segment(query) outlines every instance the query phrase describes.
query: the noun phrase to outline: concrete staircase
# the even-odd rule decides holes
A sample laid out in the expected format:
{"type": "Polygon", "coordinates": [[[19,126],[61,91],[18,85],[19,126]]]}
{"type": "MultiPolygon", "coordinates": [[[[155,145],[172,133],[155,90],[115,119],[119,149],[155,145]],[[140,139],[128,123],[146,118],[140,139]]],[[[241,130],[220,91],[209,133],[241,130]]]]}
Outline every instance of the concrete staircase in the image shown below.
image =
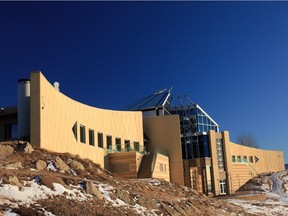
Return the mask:
{"type": "Polygon", "coordinates": [[[251,164],[250,167],[248,163],[234,163],[233,165],[232,163],[233,174],[232,179],[233,183],[232,183],[234,191],[236,191],[237,190],[249,180],[256,175],[256,171],[252,166],[251,164]]]}

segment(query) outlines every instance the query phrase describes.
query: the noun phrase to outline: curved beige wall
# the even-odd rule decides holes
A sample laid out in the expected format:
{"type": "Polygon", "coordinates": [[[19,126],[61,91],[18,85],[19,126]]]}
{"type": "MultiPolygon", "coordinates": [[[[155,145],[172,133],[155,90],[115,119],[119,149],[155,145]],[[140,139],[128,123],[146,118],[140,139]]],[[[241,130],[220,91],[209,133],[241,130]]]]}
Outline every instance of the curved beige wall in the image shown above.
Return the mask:
{"type": "MultiPolygon", "coordinates": [[[[32,72],[30,76],[31,86],[31,125],[30,129],[31,135],[31,142],[33,146],[37,146],[49,150],[59,152],[66,152],[78,155],[81,157],[90,159],[104,167],[104,162],[107,154],[106,135],[112,136],[112,143],[115,147],[115,138],[121,138],[122,145],[126,139],[130,141],[132,147],[134,141],[139,142],[140,146],[143,146],[143,135],[142,112],[136,112],[116,111],[100,109],[83,104],[71,99],[55,89],[46,79],[41,72],[32,72]],[[84,125],[86,130],[86,144],[80,142],[80,125],[84,125]],[[94,129],[95,146],[89,145],[89,129],[94,129]],[[98,148],[97,133],[103,133],[103,142],[104,148],[98,148]],[[78,140],[75,139],[72,128],[77,121],[77,126],[78,140]]],[[[91,91],[91,96],[94,94],[91,91]]]]}
{"type": "Polygon", "coordinates": [[[218,196],[220,192],[219,181],[226,178],[227,182],[227,193],[232,194],[236,191],[251,178],[259,173],[280,171],[284,170],[284,159],[282,151],[266,150],[255,148],[248,147],[231,142],[229,136],[229,132],[225,131],[221,133],[217,133],[213,131],[209,131],[210,142],[213,174],[213,178],[214,192],[218,196]],[[224,152],[225,171],[218,170],[218,165],[216,143],[216,139],[221,139],[223,144],[224,152]],[[237,156],[241,156],[242,161],[238,162],[237,160],[237,156]],[[253,159],[253,163],[249,162],[249,158],[251,155],[253,159]],[[247,162],[243,161],[243,156],[247,156],[247,162]],[[236,162],[232,162],[232,158],[234,154],[236,162]],[[256,156],[259,160],[256,162],[255,158],[256,156]]]}
{"type": "Polygon", "coordinates": [[[250,179],[259,173],[272,172],[280,171],[284,170],[284,163],[283,152],[281,151],[266,150],[248,147],[231,142],[230,141],[230,145],[231,157],[230,159],[231,163],[231,167],[230,180],[232,180],[231,185],[231,192],[236,191],[250,179]],[[238,162],[237,156],[241,156],[243,162],[243,156],[246,156],[248,163],[242,162],[238,162]],[[236,162],[232,162],[232,156],[235,154],[236,162]],[[249,162],[249,158],[251,155],[253,159],[253,162],[249,162]],[[259,159],[257,162],[255,157],[259,159]]]}
{"type": "Polygon", "coordinates": [[[253,156],[254,161],[250,164],[254,167],[258,174],[259,173],[260,173],[272,171],[280,171],[284,170],[284,163],[283,152],[281,151],[266,150],[248,147],[231,142],[230,146],[231,156],[231,158],[234,154],[236,158],[236,163],[237,161],[237,156],[240,155],[243,161],[243,156],[247,156],[248,162],[249,160],[249,156],[253,156]],[[256,163],[255,159],[255,156],[259,159],[256,163]]]}

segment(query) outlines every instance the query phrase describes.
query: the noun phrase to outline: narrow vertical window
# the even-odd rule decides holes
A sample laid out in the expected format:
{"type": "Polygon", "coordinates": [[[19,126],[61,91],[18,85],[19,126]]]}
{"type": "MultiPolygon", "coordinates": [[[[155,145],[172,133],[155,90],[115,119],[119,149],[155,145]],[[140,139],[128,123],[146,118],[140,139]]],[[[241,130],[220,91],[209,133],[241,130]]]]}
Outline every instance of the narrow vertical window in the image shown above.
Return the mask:
{"type": "Polygon", "coordinates": [[[139,142],[134,142],[134,150],[139,152],[140,151],[140,147],[139,142]]]}
{"type": "Polygon", "coordinates": [[[94,131],[93,129],[89,129],[89,145],[94,146],[95,146],[95,142],[94,131]]]}
{"type": "Polygon", "coordinates": [[[85,143],[86,143],[86,137],[85,130],[85,126],[81,125],[80,126],[80,142],[85,143]]]}
{"type": "Polygon", "coordinates": [[[103,133],[98,133],[98,146],[99,148],[103,148],[103,133]]]}
{"type": "Polygon", "coordinates": [[[130,140],[125,140],[125,149],[126,151],[130,151],[131,150],[130,147],[130,140]]]}
{"type": "Polygon", "coordinates": [[[112,149],[112,136],[107,135],[106,138],[107,149],[113,150],[112,149]]]}
{"type": "Polygon", "coordinates": [[[237,156],[237,162],[242,162],[242,160],[241,156],[237,156]]]}
{"type": "Polygon", "coordinates": [[[116,140],[116,147],[117,151],[121,151],[121,138],[116,138],[115,142],[116,140]]]}
{"type": "Polygon", "coordinates": [[[235,155],[232,155],[232,162],[236,162],[236,158],[235,155]]]}
{"type": "Polygon", "coordinates": [[[243,156],[243,162],[247,162],[247,156],[243,156]]]}
{"type": "Polygon", "coordinates": [[[160,163],[160,172],[163,172],[163,165],[164,164],[160,163]]]}

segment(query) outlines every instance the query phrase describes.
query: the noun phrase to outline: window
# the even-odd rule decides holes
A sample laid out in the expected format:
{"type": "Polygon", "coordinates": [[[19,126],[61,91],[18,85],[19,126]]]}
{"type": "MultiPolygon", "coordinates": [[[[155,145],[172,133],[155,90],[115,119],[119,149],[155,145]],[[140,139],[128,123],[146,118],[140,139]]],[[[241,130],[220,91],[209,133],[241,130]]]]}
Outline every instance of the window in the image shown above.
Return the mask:
{"type": "Polygon", "coordinates": [[[209,142],[208,135],[199,135],[198,138],[199,145],[200,157],[210,157],[210,147],[209,142]]]}
{"type": "Polygon", "coordinates": [[[164,164],[160,163],[160,172],[163,172],[164,167],[163,169],[163,165],[164,164]]]}
{"type": "Polygon", "coordinates": [[[80,142],[85,143],[86,143],[86,137],[85,130],[85,126],[81,125],[80,126],[80,142]]]}
{"type": "Polygon", "coordinates": [[[112,149],[112,136],[107,135],[106,138],[107,149],[112,149]]]}
{"type": "Polygon", "coordinates": [[[121,151],[121,138],[117,138],[115,139],[116,143],[116,147],[117,151],[121,151]]]}
{"type": "Polygon", "coordinates": [[[98,146],[99,148],[103,148],[103,133],[98,133],[98,146]]]}
{"type": "Polygon", "coordinates": [[[140,147],[139,142],[134,142],[134,150],[139,152],[140,151],[140,147]]]}
{"type": "Polygon", "coordinates": [[[160,163],[159,166],[160,172],[166,173],[167,171],[167,165],[162,163],[160,163]]]}
{"type": "Polygon", "coordinates": [[[221,195],[226,194],[226,180],[220,180],[219,184],[220,188],[220,193],[221,195]]]}
{"type": "Polygon", "coordinates": [[[249,162],[252,163],[253,163],[253,156],[249,156],[249,162]]]}
{"type": "Polygon", "coordinates": [[[5,124],[4,129],[4,138],[5,140],[14,139],[18,137],[18,125],[15,123],[11,123],[13,124],[5,124]]]}
{"type": "Polygon", "coordinates": [[[237,156],[237,162],[242,162],[241,156],[237,156]]]}
{"type": "Polygon", "coordinates": [[[126,151],[130,151],[130,140],[125,140],[125,149],[126,151]]]}
{"type": "Polygon", "coordinates": [[[220,170],[224,170],[224,159],[223,154],[224,156],[223,149],[222,139],[216,139],[216,147],[217,157],[218,169],[220,170]]]}
{"type": "Polygon", "coordinates": [[[232,162],[236,162],[236,158],[235,155],[232,155],[232,162]]]}
{"type": "Polygon", "coordinates": [[[93,129],[89,129],[89,145],[94,146],[95,146],[94,129],[93,131],[93,129]]]}
{"type": "Polygon", "coordinates": [[[204,116],[203,119],[203,123],[206,124],[207,124],[208,120],[207,122],[207,117],[204,116]]]}
{"type": "Polygon", "coordinates": [[[247,162],[247,156],[243,156],[243,162],[247,162]]]}

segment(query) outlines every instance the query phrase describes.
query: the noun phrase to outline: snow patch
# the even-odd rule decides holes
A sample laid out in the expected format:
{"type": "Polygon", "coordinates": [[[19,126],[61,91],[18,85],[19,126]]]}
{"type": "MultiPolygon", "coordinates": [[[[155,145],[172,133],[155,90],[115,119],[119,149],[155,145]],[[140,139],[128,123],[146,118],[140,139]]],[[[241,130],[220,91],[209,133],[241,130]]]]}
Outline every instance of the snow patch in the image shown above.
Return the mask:
{"type": "Polygon", "coordinates": [[[56,171],[57,171],[57,170],[53,162],[52,161],[48,161],[47,170],[56,171]]]}
{"type": "MultiPolygon", "coordinates": [[[[21,192],[18,187],[13,185],[8,184],[4,184],[1,188],[0,186],[0,191],[1,197],[7,200],[15,201],[20,204],[24,205],[28,205],[35,203],[37,200],[42,199],[46,199],[51,196],[63,195],[65,194],[67,199],[78,199],[79,201],[83,201],[92,196],[87,196],[84,194],[78,189],[74,188],[70,190],[65,188],[65,187],[60,184],[56,183],[53,183],[54,189],[55,190],[52,190],[46,186],[37,184],[37,182],[33,181],[25,182],[24,180],[25,185],[22,189],[21,192]]],[[[1,200],[0,204],[6,202],[1,200]]]]}
{"type": "Polygon", "coordinates": [[[8,216],[19,216],[19,215],[11,211],[13,210],[10,209],[8,210],[3,212],[3,215],[8,216]]]}

